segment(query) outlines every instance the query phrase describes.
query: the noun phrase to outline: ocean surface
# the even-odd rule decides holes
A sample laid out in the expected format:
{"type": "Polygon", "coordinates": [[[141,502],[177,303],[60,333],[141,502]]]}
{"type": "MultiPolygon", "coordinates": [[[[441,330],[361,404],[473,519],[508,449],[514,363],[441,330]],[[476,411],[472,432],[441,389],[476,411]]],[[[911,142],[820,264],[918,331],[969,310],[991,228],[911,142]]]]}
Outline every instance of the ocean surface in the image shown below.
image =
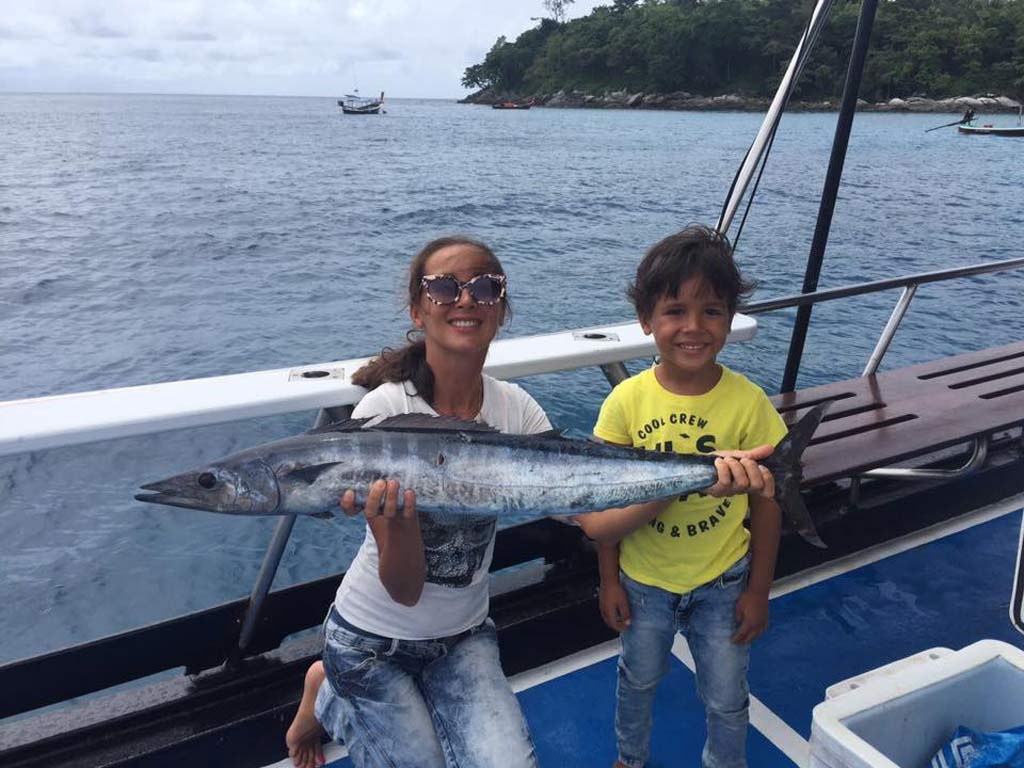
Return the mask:
{"type": "MultiPolygon", "coordinates": [[[[734,173],[761,121],[756,114],[561,110],[500,111],[442,101],[393,100],[379,117],[344,117],[332,99],[299,98],[0,94],[0,401],[308,364],[366,355],[402,342],[408,323],[402,292],[408,260],[428,240],[446,233],[470,233],[490,243],[507,267],[514,316],[503,333],[512,336],[628,320],[633,316],[623,290],[646,246],[692,221],[714,224],[734,173]]],[[[139,504],[132,497],[138,485],[254,443],[306,429],[316,414],[306,413],[0,458],[0,664],[248,595],[275,524],[273,519],[236,518],[139,504]]],[[[1024,175],[1014,140],[923,131],[948,120],[945,115],[863,114],[856,121],[820,284],[826,287],[1019,256],[1024,234],[1024,175]]],[[[760,283],[755,299],[799,292],[836,122],[834,113],[786,115],[738,247],[738,261],[760,283]]],[[[1024,272],[922,286],[882,367],[900,365],[1024,338],[1024,272]]],[[[799,382],[804,386],[859,374],[899,294],[894,292],[817,307],[799,382]]],[[[292,535],[275,588],[343,570],[363,535],[358,522],[302,519],[292,535]]],[[[586,434],[609,387],[597,369],[524,380],[556,424],[586,434]]],[[[793,311],[762,315],[757,340],[728,348],[722,359],[774,392],[781,380],[793,311]]]]}

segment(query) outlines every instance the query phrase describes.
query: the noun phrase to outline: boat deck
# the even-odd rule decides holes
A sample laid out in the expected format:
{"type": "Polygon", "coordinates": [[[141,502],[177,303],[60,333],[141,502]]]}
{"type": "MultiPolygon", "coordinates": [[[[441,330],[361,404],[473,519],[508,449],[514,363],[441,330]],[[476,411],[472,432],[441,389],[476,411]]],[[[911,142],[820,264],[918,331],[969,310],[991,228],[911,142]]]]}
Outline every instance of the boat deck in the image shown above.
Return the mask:
{"type": "MultiPolygon", "coordinates": [[[[771,630],[753,645],[750,674],[751,704],[750,764],[762,768],[807,766],[812,711],[830,685],[932,647],[958,649],[986,636],[1024,647],[1024,638],[1013,629],[1008,618],[1024,496],[1019,496],[968,515],[778,582],[773,592],[771,630]]],[[[533,733],[541,766],[611,766],[615,756],[613,729],[617,641],[611,642],[512,678],[533,733]]],[[[650,767],[697,764],[704,736],[703,712],[694,692],[692,665],[685,641],[677,637],[671,674],[658,690],[650,767]]],[[[329,766],[340,768],[352,766],[342,747],[328,749],[329,766]]]]}

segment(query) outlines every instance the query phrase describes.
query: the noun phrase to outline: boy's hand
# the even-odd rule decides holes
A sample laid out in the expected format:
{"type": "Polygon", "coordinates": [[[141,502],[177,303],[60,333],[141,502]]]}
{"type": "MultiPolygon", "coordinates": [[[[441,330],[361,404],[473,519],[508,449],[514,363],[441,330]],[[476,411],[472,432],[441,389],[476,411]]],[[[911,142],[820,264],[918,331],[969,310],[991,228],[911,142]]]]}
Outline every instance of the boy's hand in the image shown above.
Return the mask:
{"type": "Polygon", "coordinates": [[[718,457],[715,464],[718,474],[718,481],[705,492],[712,497],[724,497],[738,495],[746,493],[768,499],[774,498],[775,492],[774,478],[769,470],[759,463],[772,454],[774,450],[773,446],[766,444],[747,451],[733,450],[719,451],[714,454],[718,457]]]}
{"type": "Polygon", "coordinates": [[[733,644],[749,644],[766,630],[768,626],[769,612],[768,595],[753,592],[748,589],[743,592],[737,600],[735,607],[735,617],[740,626],[730,639],[733,644]]]}
{"type": "Polygon", "coordinates": [[[631,617],[628,597],[619,580],[614,581],[602,581],[599,590],[599,603],[601,615],[607,626],[613,630],[621,633],[629,627],[631,617]]]}

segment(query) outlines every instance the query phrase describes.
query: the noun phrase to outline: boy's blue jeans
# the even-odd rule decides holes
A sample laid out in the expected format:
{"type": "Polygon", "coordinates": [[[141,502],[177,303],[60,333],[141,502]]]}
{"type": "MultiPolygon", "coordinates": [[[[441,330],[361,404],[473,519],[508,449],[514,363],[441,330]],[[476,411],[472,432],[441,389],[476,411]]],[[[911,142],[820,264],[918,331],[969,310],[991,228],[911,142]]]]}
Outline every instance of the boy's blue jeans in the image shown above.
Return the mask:
{"type": "Polygon", "coordinates": [[[327,680],[321,685],[316,702],[316,717],[332,737],[343,740],[357,768],[537,768],[534,748],[517,700],[499,665],[496,631],[490,620],[454,638],[414,641],[388,639],[356,632],[339,624],[333,611],[325,625],[326,637],[323,659],[327,680]]]}
{"type": "Polygon", "coordinates": [[[715,580],[682,595],[640,583],[619,573],[630,603],[631,619],[629,627],[621,636],[622,650],[618,664],[617,704],[615,726],[619,761],[630,768],[643,768],[649,753],[653,706],[656,686],[668,674],[673,641],[677,630],[686,637],[695,662],[697,692],[705,707],[707,720],[707,737],[702,756],[702,768],[745,768],[749,694],[747,682],[749,646],[730,643],[730,638],[738,626],[735,617],[735,604],[747,583],[750,559],[745,556],[715,580]]]}

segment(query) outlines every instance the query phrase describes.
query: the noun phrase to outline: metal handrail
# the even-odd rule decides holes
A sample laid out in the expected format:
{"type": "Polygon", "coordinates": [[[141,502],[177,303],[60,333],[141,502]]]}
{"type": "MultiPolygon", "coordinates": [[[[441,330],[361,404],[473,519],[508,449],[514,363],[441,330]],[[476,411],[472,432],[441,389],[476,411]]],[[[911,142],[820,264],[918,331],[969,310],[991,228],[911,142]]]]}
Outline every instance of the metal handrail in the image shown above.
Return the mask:
{"type": "Polygon", "coordinates": [[[773,299],[747,303],[738,308],[744,314],[755,315],[787,308],[813,304],[820,302],[873,293],[895,288],[938,282],[964,277],[1001,272],[1024,268],[1024,258],[1015,258],[970,266],[941,270],[823,290],[809,293],[794,294],[773,299]]]}
{"type": "MultiPolygon", "coordinates": [[[[1024,257],[970,266],[929,272],[826,290],[803,293],[744,305],[739,308],[744,314],[753,315],[791,307],[803,307],[826,301],[878,292],[900,287],[904,289],[883,330],[861,376],[870,376],[876,372],[898,329],[920,285],[970,276],[994,273],[1024,268],[1024,257]]],[[[785,382],[782,391],[788,391],[785,382]]]]}
{"type": "Polygon", "coordinates": [[[902,320],[905,315],[919,285],[915,283],[906,287],[900,297],[875,347],[863,372],[862,377],[873,375],[877,370],[885,353],[888,349],[902,320]]]}

